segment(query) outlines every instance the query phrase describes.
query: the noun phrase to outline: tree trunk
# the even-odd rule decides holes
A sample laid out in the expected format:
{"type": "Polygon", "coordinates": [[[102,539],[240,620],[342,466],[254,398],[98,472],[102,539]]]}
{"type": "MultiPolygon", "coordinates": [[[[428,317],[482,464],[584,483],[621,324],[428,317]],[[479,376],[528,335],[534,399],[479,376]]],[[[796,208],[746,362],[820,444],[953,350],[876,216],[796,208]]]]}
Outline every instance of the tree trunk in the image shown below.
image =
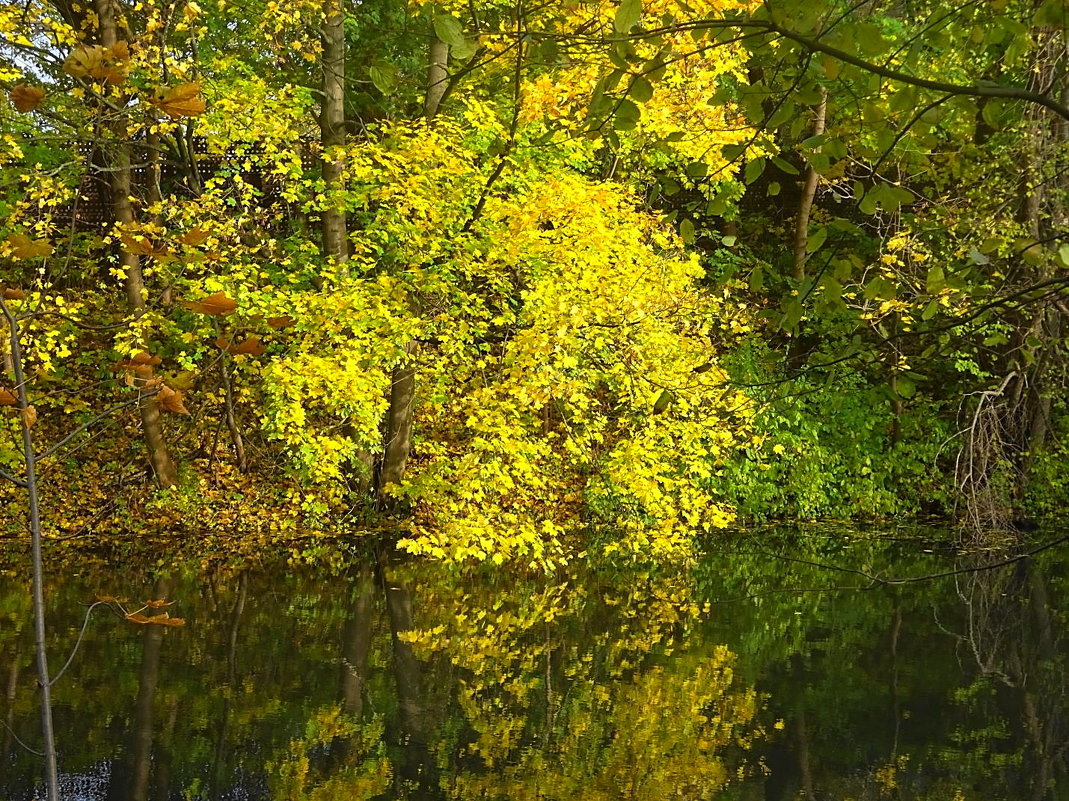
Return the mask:
{"type": "MultiPolygon", "coordinates": [[[[154,395],[143,394],[138,405],[150,463],[158,483],[164,488],[177,485],[177,470],[167,447],[158,407],[154,395]]],[[[130,197],[132,188],[130,160],[130,145],[119,122],[113,129],[117,141],[115,155],[108,160],[110,188],[112,199],[114,223],[129,226],[135,219],[130,197]]],[[[139,315],[146,306],[146,292],[139,257],[120,250],[120,263],[123,269],[128,309],[139,315]]],[[[111,48],[118,41],[116,20],[111,0],[95,0],[101,44],[111,48]]]]}
{"type": "Polygon", "coordinates": [[[346,143],[345,111],[344,106],[346,85],[345,76],[346,46],[344,32],[345,10],[343,0],[326,0],[325,15],[321,31],[323,47],[322,100],[320,124],[323,155],[323,176],[329,205],[322,211],[322,237],[324,253],[338,264],[346,263],[349,253],[346,211],[332,197],[341,186],[344,167],[343,149],[346,143]]]}
{"type": "MultiPolygon", "coordinates": [[[[799,205],[794,227],[793,278],[798,281],[804,281],[806,274],[808,227],[819,179],[819,175],[810,164],[806,169],[799,205]]],[[[821,99],[815,110],[813,136],[818,136],[824,133],[826,124],[827,98],[827,90],[821,87],[821,99]]]]}
{"type": "Polygon", "coordinates": [[[11,356],[13,364],[18,407],[21,418],[20,425],[25,466],[25,479],[22,485],[27,491],[29,526],[31,537],[32,579],[35,655],[41,706],[40,710],[46,792],[47,801],[59,801],[58,763],[51,703],[51,680],[47,652],[42,543],[42,535],[34,443],[27,411],[30,407],[23,368],[19,322],[1,300],[0,305],[9,327],[11,356]]]}
{"type": "MultiPolygon", "coordinates": [[[[389,485],[399,486],[404,476],[412,440],[413,408],[416,389],[414,356],[415,342],[406,344],[404,359],[392,370],[390,401],[386,424],[384,456],[378,484],[378,499],[381,505],[390,502],[385,490],[389,485]]],[[[448,74],[447,69],[449,46],[433,35],[428,52],[428,65],[424,112],[427,122],[432,123],[448,88],[448,74]]]]}

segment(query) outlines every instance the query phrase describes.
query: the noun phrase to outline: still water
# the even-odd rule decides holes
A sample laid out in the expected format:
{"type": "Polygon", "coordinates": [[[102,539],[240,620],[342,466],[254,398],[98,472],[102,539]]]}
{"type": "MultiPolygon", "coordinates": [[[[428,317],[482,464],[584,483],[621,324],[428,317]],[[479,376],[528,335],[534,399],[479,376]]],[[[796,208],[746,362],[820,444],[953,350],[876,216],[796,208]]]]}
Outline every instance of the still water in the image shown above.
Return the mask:
{"type": "MultiPolygon", "coordinates": [[[[184,565],[62,560],[51,567],[49,585],[52,669],[65,661],[94,598],[113,596],[130,612],[152,599],[174,601],[165,611],[186,621],[180,628],[130,623],[108,606],[95,607],[76,657],[53,691],[65,799],[220,799],[451,799],[554,800],[669,799],[1010,801],[1067,798],[1066,559],[1060,548],[997,568],[1011,553],[952,553],[900,533],[835,531],[741,533],[712,542],[692,570],[613,566],[571,568],[551,577],[489,569],[461,572],[421,563],[356,558],[328,569],[264,560],[255,565],[184,565]],[[953,572],[937,579],[890,585],[871,580],[953,572]]],[[[33,799],[40,761],[18,744],[39,747],[28,588],[15,555],[7,555],[0,590],[0,799],[33,799]]]]}

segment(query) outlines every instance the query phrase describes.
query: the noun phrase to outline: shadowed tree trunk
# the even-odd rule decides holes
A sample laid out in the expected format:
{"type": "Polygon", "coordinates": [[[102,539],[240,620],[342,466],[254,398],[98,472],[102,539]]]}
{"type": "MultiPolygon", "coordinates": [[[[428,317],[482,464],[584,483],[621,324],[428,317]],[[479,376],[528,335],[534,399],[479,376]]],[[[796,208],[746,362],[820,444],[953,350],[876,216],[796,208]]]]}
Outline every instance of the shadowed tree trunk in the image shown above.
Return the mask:
{"type": "Polygon", "coordinates": [[[346,263],[349,255],[347,223],[345,210],[332,195],[341,187],[345,163],[343,149],[346,143],[345,108],[346,83],[345,78],[346,47],[344,31],[345,11],[343,0],[325,0],[325,15],[321,30],[323,47],[322,70],[321,142],[323,150],[323,175],[328,201],[322,215],[322,237],[324,253],[338,264],[346,263]]]}
{"type": "MultiPolygon", "coordinates": [[[[120,121],[111,129],[116,140],[113,153],[107,160],[114,223],[127,226],[135,222],[134,210],[130,199],[132,190],[130,144],[120,121]]],[[[151,467],[159,484],[164,488],[177,485],[177,469],[168,449],[163,431],[160,412],[154,394],[142,394],[138,407],[151,467]]],[[[120,250],[119,259],[123,272],[128,309],[139,315],[146,307],[146,291],[139,256],[120,250]]],[[[118,40],[118,30],[112,0],[95,0],[101,44],[112,48],[118,40]]]]}
{"type": "Polygon", "coordinates": [[[383,585],[392,637],[392,665],[397,691],[401,731],[404,738],[404,763],[400,769],[401,778],[413,785],[413,799],[435,799],[441,794],[437,792],[437,773],[434,760],[429,750],[426,726],[426,705],[423,689],[421,667],[410,644],[399,638],[402,633],[412,630],[412,604],[410,590],[405,584],[391,580],[387,566],[380,562],[383,585]]]}
{"type": "MultiPolygon", "coordinates": [[[[386,487],[400,485],[404,475],[412,442],[413,408],[416,390],[414,355],[416,346],[411,342],[406,345],[404,359],[392,370],[390,400],[386,424],[385,449],[378,487],[378,498],[381,505],[389,502],[386,487]]],[[[432,122],[447,91],[449,82],[447,68],[450,47],[433,35],[428,51],[427,83],[425,93],[424,114],[428,124],[432,122]]]]}
{"type": "MultiPolygon", "coordinates": [[[[808,227],[820,176],[811,164],[806,169],[799,206],[794,225],[793,278],[799,282],[806,278],[808,227]]],[[[825,132],[827,105],[827,90],[822,88],[820,101],[815,110],[812,136],[819,136],[825,132]]]]}

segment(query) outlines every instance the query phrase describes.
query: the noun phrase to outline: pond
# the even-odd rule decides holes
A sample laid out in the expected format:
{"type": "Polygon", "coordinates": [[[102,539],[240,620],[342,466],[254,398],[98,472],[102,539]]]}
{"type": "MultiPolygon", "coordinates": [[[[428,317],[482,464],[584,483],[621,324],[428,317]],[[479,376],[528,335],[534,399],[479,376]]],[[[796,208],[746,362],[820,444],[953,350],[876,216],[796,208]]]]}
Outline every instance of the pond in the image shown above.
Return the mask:
{"type": "MultiPolygon", "coordinates": [[[[326,569],[264,559],[256,566],[116,563],[67,559],[50,570],[48,594],[53,672],[66,660],[93,599],[115,597],[129,612],[164,598],[181,627],[136,624],[122,618],[117,601],[95,607],[75,658],[54,689],[64,799],[220,799],[584,799],[828,799],[1014,800],[1066,798],[1067,713],[1066,562],[1060,549],[999,566],[1011,553],[943,551],[915,533],[830,530],[741,532],[711,541],[692,570],[628,566],[572,567],[554,575],[516,575],[495,567],[463,571],[381,557],[376,564],[359,558],[326,569]],[[939,578],[891,585],[871,580],[938,574],[939,578]]],[[[19,744],[39,748],[28,584],[11,568],[0,576],[0,798],[27,801],[40,781],[38,759],[19,744]]]]}

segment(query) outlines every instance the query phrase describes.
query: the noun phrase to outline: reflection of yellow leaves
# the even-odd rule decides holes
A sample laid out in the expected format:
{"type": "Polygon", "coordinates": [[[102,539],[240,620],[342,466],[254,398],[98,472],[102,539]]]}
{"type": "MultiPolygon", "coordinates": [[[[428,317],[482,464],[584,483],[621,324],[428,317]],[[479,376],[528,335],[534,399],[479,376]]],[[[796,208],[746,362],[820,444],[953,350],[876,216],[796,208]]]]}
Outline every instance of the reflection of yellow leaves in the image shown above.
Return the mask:
{"type": "Polygon", "coordinates": [[[162,88],[157,91],[154,97],[149,98],[150,102],[166,113],[173,119],[195,116],[203,113],[207,107],[201,93],[201,85],[196,82],[190,82],[166,89],[162,88]]]}
{"type": "Polygon", "coordinates": [[[42,101],[45,95],[45,91],[41,88],[28,86],[24,84],[19,84],[12,89],[9,95],[11,101],[16,110],[21,113],[26,113],[35,109],[42,101]]]}

